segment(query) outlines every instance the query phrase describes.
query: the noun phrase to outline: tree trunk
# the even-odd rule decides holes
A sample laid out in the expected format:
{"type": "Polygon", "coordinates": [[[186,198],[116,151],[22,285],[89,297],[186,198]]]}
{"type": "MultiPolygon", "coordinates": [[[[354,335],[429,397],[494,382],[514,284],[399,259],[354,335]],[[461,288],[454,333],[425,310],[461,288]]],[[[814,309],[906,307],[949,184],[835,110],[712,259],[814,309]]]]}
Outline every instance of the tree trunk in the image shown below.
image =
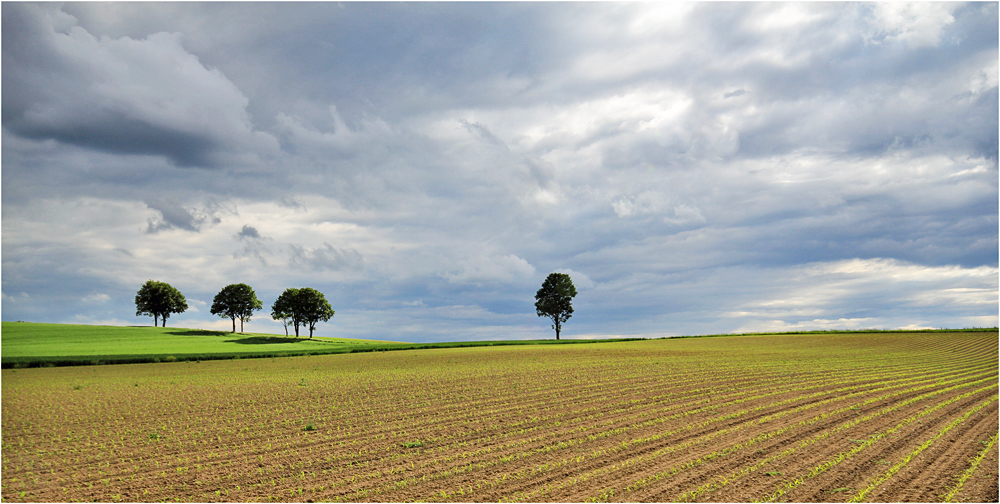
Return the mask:
{"type": "Polygon", "coordinates": [[[233,327],[232,332],[234,333],[236,332],[235,327],[235,321],[236,317],[234,315],[232,318],[233,327]]]}
{"type": "Polygon", "coordinates": [[[244,322],[242,317],[240,320],[241,322],[240,331],[241,335],[244,331],[243,322],[244,322]]]}
{"type": "Polygon", "coordinates": [[[158,327],[159,325],[158,314],[153,313],[154,319],[154,327],[158,327]]]}
{"type": "Polygon", "coordinates": [[[295,330],[296,338],[300,337],[299,336],[299,325],[297,322],[295,325],[295,330]]]}
{"type": "Polygon", "coordinates": [[[559,321],[557,319],[555,324],[556,338],[558,341],[560,338],[560,329],[561,329],[559,321]]]}

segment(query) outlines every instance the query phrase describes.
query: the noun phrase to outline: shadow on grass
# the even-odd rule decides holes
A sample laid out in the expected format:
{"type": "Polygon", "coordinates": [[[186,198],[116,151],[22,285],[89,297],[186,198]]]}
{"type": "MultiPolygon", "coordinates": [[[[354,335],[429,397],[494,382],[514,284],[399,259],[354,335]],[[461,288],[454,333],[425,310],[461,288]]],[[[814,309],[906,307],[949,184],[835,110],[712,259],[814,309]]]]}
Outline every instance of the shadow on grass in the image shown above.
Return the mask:
{"type": "Polygon", "coordinates": [[[255,336],[251,337],[236,339],[224,340],[224,342],[230,342],[240,344],[254,345],[261,344],[283,344],[294,343],[307,340],[299,339],[280,337],[273,337],[255,336]]]}
{"type": "Polygon", "coordinates": [[[194,336],[221,336],[233,334],[231,332],[225,331],[196,330],[184,329],[179,329],[177,330],[166,331],[166,333],[171,335],[194,336]]]}

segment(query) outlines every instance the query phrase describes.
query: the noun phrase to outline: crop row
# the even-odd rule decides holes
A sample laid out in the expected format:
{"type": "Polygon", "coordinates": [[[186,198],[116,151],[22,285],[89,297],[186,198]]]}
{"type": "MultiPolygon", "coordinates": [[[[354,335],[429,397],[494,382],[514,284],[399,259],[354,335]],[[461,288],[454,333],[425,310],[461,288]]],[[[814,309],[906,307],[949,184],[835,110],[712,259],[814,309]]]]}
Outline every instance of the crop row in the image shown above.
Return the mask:
{"type": "MultiPolygon", "coordinates": [[[[925,409],[916,414],[910,416],[885,431],[870,435],[850,450],[839,453],[808,470],[805,474],[799,476],[784,484],[774,492],[759,502],[772,502],[811,479],[850,459],[855,455],[898,431],[904,427],[934,412],[951,404],[983,392],[994,389],[997,385],[993,384],[975,390],[964,393],[925,409]]],[[[898,409],[905,404],[901,403],[890,408],[886,408],[856,420],[838,426],[837,430],[853,427],[860,423],[871,419],[891,410],[898,409]]],[[[939,393],[932,393],[909,400],[903,403],[911,403],[939,393]]]]}
{"type": "MultiPolygon", "coordinates": [[[[655,464],[656,460],[676,453],[694,445],[703,445],[719,437],[780,420],[788,416],[867,394],[898,388],[899,384],[869,390],[853,391],[856,387],[846,387],[823,393],[836,393],[851,392],[847,394],[805,403],[794,408],[785,409],[729,427],[710,429],[703,435],[689,438],[678,444],[664,446],[656,450],[623,461],[613,466],[600,468],[597,473],[574,477],[580,481],[599,476],[606,480],[611,472],[633,469],[641,464],[655,464]]],[[[759,442],[779,435],[799,426],[810,425],[846,411],[854,411],[863,405],[903,394],[910,394],[916,391],[937,385],[936,381],[926,380],[931,382],[923,385],[905,389],[847,406],[833,412],[825,412],[814,417],[802,420],[791,426],[785,426],[773,431],[765,432],[730,446],[725,446],[696,458],[677,463],[666,469],[635,481],[620,489],[618,494],[623,496],[710,460],[730,454],[759,442]]],[[[601,451],[600,456],[612,455],[624,448],[636,447],[642,442],[654,442],[677,435],[677,431],[659,432],[641,440],[637,439],[608,451],[601,451]]],[[[767,406],[783,406],[805,399],[815,399],[819,394],[811,394],[773,403],[767,406]]],[[[604,489],[601,496],[591,497],[589,501],[603,500],[605,496],[614,494],[614,489],[604,489]]],[[[682,430],[690,430],[696,427],[704,428],[715,422],[705,422],[700,425],[686,424],[682,430]]],[[[723,417],[735,416],[731,414],[723,417]]],[[[533,495],[524,497],[537,497],[533,495]]]]}
{"type": "MultiPolygon", "coordinates": [[[[792,434],[797,428],[808,427],[827,422],[843,414],[856,412],[866,405],[883,401],[892,397],[911,394],[929,387],[925,385],[888,394],[831,411],[827,411],[793,424],[787,424],[772,431],[764,432],[737,444],[714,451],[696,459],[677,464],[648,478],[636,481],[623,490],[630,492],[643,488],[653,481],[659,481],[706,462],[758,444],[785,434],[792,434]]],[[[961,384],[912,397],[863,416],[849,420],[832,429],[823,430],[791,447],[787,448],[776,454],[768,456],[752,465],[741,468],[731,474],[723,475],[696,488],[681,493],[672,500],[690,500],[700,495],[720,488],[747,475],[804,447],[809,446],[842,430],[849,429],[889,412],[896,411],[909,405],[954,389],[966,387],[992,379],[992,377],[961,384]]]]}
{"type": "MultiPolygon", "coordinates": [[[[977,415],[996,411],[996,402],[983,401],[997,386],[996,335],[877,335],[770,336],[543,347],[494,347],[285,359],[82,368],[7,370],[3,372],[3,500],[162,500],[174,498],[209,501],[602,500],[776,500],[792,491],[810,490],[813,481],[881,445],[893,446],[901,434],[976,401],[983,404],[977,415]],[[755,489],[748,497],[734,494],[736,487],[755,489]],[[775,477],[790,475],[776,487],[775,477]]],[[[889,482],[909,466],[901,462],[912,446],[890,464],[889,482]]],[[[963,430],[961,421],[934,440],[963,430]]],[[[933,451],[939,440],[909,459],[933,451]]],[[[970,446],[969,459],[981,451],[970,446]]]]}
{"type": "Polygon", "coordinates": [[[977,470],[981,462],[986,456],[996,445],[998,437],[1000,437],[1000,432],[996,432],[989,438],[988,442],[984,442],[984,447],[970,462],[969,466],[959,477],[952,488],[940,498],[942,502],[953,502],[953,500],[961,491],[965,483],[977,470]]]}
{"type": "Polygon", "coordinates": [[[975,413],[990,405],[997,400],[998,395],[993,395],[982,403],[965,412],[963,415],[957,418],[941,429],[933,436],[922,443],[884,473],[870,482],[867,486],[850,499],[849,502],[861,502],[865,497],[869,493],[881,484],[888,480],[911,461],[915,457],[921,453],[949,431],[975,413]]]}
{"type": "MultiPolygon", "coordinates": [[[[620,427],[603,431],[594,435],[590,435],[586,438],[570,439],[566,440],[564,435],[554,436],[561,440],[556,444],[543,446],[530,451],[519,453],[514,457],[507,457],[498,461],[502,463],[509,462],[515,459],[521,459],[528,458],[536,454],[547,454],[556,450],[567,449],[588,441],[593,441],[608,436],[615,436],[625,434],[629,428],[620,427]]],[[[510,479],[522,479],[523,474],[500,474],[493,477],[494,482],[481,482],[491,484],[497,481],[506,481],[510,479]]],[[[703,422],[702,427],[706,427],[712,423],[733,418],[740,415],[738,411],[736,415],[732,413],[718,417],[708,422],[703,422]]],[[[535,472],[560,465],[550,463],[536,468],[535,472]]],[[[645,423],[656,424],[663,422],[663,416],[645,423]]],[[[622,447],[627,449],[635,440],[622,442],[622,447]]],[[[789,400],[783,400],[768,406],[775,406],[787,404],[789,400]]],[[[445,469],[443,473],[450,474],[454,469],[445,469]]],[[[696,424],[689,423],[685,425],[689,429],[696,424]]],[[[685,416],[674,414],[673,419],[685,416]]],[[[715,404],[711,408],[718,408],[721,404],[715,404]]],[[[685,414],[689,414],[694,410],[686,410],[685,414]]],[[[600,450],[604,453],[608,450],[600,450]]]]}

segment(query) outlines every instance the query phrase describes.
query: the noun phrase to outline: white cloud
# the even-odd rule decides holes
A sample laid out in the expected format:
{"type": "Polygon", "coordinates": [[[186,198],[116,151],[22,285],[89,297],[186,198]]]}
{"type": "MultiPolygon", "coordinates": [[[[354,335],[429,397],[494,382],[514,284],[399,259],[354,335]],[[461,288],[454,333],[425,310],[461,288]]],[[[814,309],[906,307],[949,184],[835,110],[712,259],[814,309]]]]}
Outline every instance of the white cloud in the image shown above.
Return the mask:
{"type": "Polygon", "coordinates": [[[5,292],[1,292],[0,295],[5,302],[11,302],[26,301],[30,300],[30,296],[25,292],[21,292],[17,295],[9,295],[5,292]]]}
{"type": "Polygon", "coordinates": [[[83,297],[82,301],[86,303],[105,303],[107,302],[112,298],[107,294],[100,293],[96,293],[83,297]]]}
{"type": "Polygon", "coordinates": [[[895,327],[883,327],[878,325],[878,321],[872,318],[841,318],[836,320],[826,319],[814,319],[791,323],[781,320],[757,320],[746,323],[733,332],[737,333],[758,332],[780,332],[826,330],[888,329],[895,329],[895,327]]]}
{"type": "Polygon", "coordinates": [[[944,27],[954,22],[953,13],[958,5],[951,2],[878,2],[873,4],[874,24],[876,28],[875,40],[897,40],[914,49],[922,47],[935,46],[939,44],[944,27]]]}
{"type": "MultiPolygon", "coordinates": [[[[998,290],[998,269],[994,267],[926,266],[890,259],[852,259],[786,269],[773,284],[776,289],[752,300],[745,300],[737,310],[727,312],[723,316],[746,320],[738,330],[759,330],[762,326],[771,330],[778,327],[795,328],[810,327],[820,329],[843,324],[847,328],[868,327],[895,328],[914,323],[913,319],[922,320],[927,309],[948,313],[951,320],[981,320],[982,313],[996,307],[1000,301],[998,290]],[[831,315],[847,312],[867,312],[873,316],[830,319],[831,315]]],[[[995,317],[990,326],[997,325],[995,317]]]]}
{"type": "Polygon", "coordinates": [[[441,276],[453,283],[502,283],[521,282],[532,277],[535,273],[535,268],[525,260],[513,254],[505,255],[478,255],[458,260],[457,269],[445,272],[441,276]]]}
{"type": "Polygon", "coordinates": [[[634,196],[621,196],[615,199],[612,203],[612,207],[618,217],[624,218],[629,216],[650,214],[662,212],[668,203],[668,201],[663,195],[649,191],[645,191],[634,196]]]}
{"type": "Polygon", "coordinates": [[[674,207],[673,212],[673,217],[665,217],[664,221],[670,224],[677,225],[698,224],[702,224],[706,223],[706,219],[698,208],[682,204],[674,207]]]}

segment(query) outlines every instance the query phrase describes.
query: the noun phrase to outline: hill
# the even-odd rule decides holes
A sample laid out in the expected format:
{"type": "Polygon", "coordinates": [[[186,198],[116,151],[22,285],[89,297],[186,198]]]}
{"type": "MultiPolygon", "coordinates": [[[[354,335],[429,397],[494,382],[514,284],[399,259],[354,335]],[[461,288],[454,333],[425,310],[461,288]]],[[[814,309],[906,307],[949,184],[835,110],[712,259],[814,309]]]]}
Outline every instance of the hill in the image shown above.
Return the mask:
{"type": "Polygon", "coordinates": [[[358,339],[290,337],[270,334],[238,333],[180,328],[103,326],[14,322],[2,322],[2,367],[34,367],[41,366],[198,360],[326,354],[385,349],[407,344],[401,343],[358,339]]]}
{"type": "Polygon", "coordinates": [[[298,356],[415,349],[513,345],[594,343],[631,340],[635,338],[600,340],[536,340],[480,341],[433,343],[407,343],[360,339],[289,337],[271,334],[239,333],[182,328],[130,327],[14,322],[2,322],[2,368],[137,363],[298,356]]]}

